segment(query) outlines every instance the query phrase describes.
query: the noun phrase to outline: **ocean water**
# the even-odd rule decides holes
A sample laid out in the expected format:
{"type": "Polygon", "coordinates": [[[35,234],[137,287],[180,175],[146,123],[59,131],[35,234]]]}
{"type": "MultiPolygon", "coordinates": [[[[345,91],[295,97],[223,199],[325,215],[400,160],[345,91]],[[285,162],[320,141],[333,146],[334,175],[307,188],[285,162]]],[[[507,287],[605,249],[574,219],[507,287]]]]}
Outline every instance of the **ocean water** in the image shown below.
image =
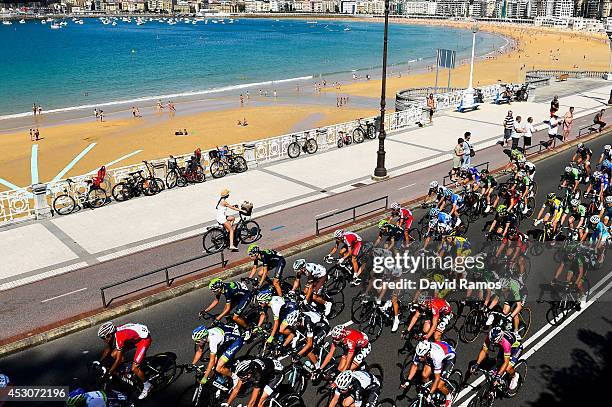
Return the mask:
{"type": "MultiPolygon", "coordinates": [[[[33,103],[41,104],[45,111],[136,99],[196,92],[205,93],[218,88],[230,89],[259,82],[287,80],[377,67],[381,64],[383,24],[351,21],[321,21],[311,25],[305,20],[239,19],[232,24],[226,19],[224,24],[180,22],[175,25],[155,21],[139,26],[118,20],[116,26],[104,25],[99,19],[86,19],[82,26],[69,21],[66,27],[55,31],[37,21],[29,21],[25,24],[0,25],[0,119],[30,111],[33,103]]],[[[428,60],[435,57],[435,48],[456,49],[460,58],[470,54],[471,32],[450,28],[391,24],[389,30],[389,65],[428,60]]],[[[505,39],[481,31],[477,37],[477,53],[484,54],[505,44],[505,39]]]]}

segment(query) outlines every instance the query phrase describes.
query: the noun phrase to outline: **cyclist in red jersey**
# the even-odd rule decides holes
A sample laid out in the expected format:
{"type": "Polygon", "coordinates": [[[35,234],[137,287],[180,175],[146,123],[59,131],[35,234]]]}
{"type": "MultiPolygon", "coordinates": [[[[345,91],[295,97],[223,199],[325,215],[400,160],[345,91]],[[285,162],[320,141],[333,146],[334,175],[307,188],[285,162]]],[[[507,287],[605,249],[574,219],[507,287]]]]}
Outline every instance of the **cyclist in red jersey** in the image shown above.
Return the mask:
{"type": "Polygon", "coordinates": [[[134,348],[136,349],[131,371],[143,382],[143,388],[141,393],[138,398],[143,399],[147,396],[150,391],[152,385],[146,378],[140,366],[145,357],[146,353],[152,342],[148,328],[144,325],[131,323],[120,325],[116,327],[112,322],[106,322],[99,327],[98,336],[103,339],[106,345],[100,357],[100,361],[103,361],[110,356],[114,360],[112,365],[108,372],[109,376],[113,374],[124,360],[123,356],[125,352],[134,348]]]}
{"type": "Polygon", "coordinates": [[[338,365],[338,371],[343,371],[349,369],[354,371],[362,364],[365,358],[371,351],[371,345],[367,335],[358,330],[346,328],[342,325],[338,325],[332,329],[331,333],[332,341],[329,352],[318,370],[323,370],[331,361],[334,355],[337,346],[341,346],[345,351],[338,365]]]}
{"type": "Polygon", "coordinates": [[[507,236],[503,239],[501,244],[497,251],[496,256],[498,258],[504,254],[513,262],[517,262],[519,271],[519,276],[517,276],[521,282],[526,269],[525,257],[528,249],[528,236],[513,227],[510,227],[507,232],[507,236]]]}
{"type": "Polygon", "coordinates": [[[362,240],[360,236],[353,232],[344,231],[340,229],[334,232],[335,241],[335,245],[327,256],[331,256],[340,249],[339,253],[344,261],[350,256],[353,269],[353,278],[357,280],[359,268],[357,258],[359,256],[362,244],[362,240]],[[342,244],[346,247],[339,248],[342,244]]]}
{"type": "Polygon", "coordinates": [[[406,246],[410,243],[409,236],[409,231],[413,222],[414,218],[413,214],[408,208],[403,208],[396,202],[391,205],[392,211],[390,216],[398,218],[397,223],[398,226],[403,228],[404,234],[404,243],[406,246]]]}
{"type": "Polygon", "coordinates": [[[431,319],[426,320],[423,325],[423,329],[422,340],[428,340],[433,336],[435,341],[440,341],[442,335],[452,316],[452,310],[450,305],[444,298],[419,297],[418,301],[419,305],[404,334],[405,335],[409,334],[420,317],[424,313],[431,314],[431,319]]]}

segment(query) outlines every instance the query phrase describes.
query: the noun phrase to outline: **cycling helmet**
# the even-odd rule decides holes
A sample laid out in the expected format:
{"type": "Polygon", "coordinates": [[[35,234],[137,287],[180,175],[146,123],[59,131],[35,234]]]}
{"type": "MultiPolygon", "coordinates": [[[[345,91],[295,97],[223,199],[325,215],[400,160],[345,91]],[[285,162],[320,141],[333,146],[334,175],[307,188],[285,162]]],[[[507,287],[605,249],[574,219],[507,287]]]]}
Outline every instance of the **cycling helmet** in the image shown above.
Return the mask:
{"type": "Polygon", "coordinates": [[[590,222],[594,224],[598,224],[600,221],[600,220],[599,216],[595,215],[592,215],[589,219],[590,222]]]}
{"type": "Polygon", "coordinates": [[[288,325],[293,326],[297,323],[298,320],[300,315],[299,310],[298,312],[297,310],[290,313],[285,317],[285,321],[288,325]]]}
{"type": "Polygon", "coordinates": [[[469,166],[467,164],[463,164],[460,168],[460,171],[463,172],[467,172],[469,170],[469,166]]]}
{"type": "Polygon", "coordinates": [[[438,188],[439,184],[437,180],[436,182],[435,180],[431,182],[430,183],[429,185],[431,189],[433,189],[438,188]]]}
{"type": "Polygon", "coordinates": [[[290,302],[297,303],[298,298],[298,294],[294,291],[291,290],[284,294],[285,301],[286,300],[290,302]]]}
{"type": "Polygon", "coordinates": [[[334,238],[339,239],[341,239],[344,233],[345,232],[341,229],[339,229],[334,232],[334,238]]]}
{"type": "Polygon", "coordinates": [[[200,325],[193,330],[192,334],[192,338],[195,342],[199,342],[204,340],[208,335],[208,330],[204,325],[200,325]]]}
{"type": "Polygon", "coordinates": [[[10,382],[9,377],[3,374],[0,374],[0,389],[3,388],[7,387],[10,382]]]}
{"type": "Polygon", "coordinates": [[[496,209],[497,213],[502,214],[506,213],[507,211],[507,207],[505,205],[501,204],[502,205],[498,205],[498,207],[496,209]]]}
{"type": "Polygon", "coordinates": [[[250,256],[258,254],[260,251],[260,249],[258,245],[256,244],[252,244],[248,247],[247,252],[249,256],[250,256]]]}
{"type": "Polygon", "coordinates": [[[272,298],[272,293],[270,289],[266,289],[264,290],[259,292],[256,297],[256,302],[260,305],[265,305],[269,304],[272,298]]]}
{"type": "Polygon", "coordinates": [[[580,142],[579,144],[578,142],[577,148],[580,149],[584,147],[584,143],[580,142]]]}
{"type": "Polygon", "coordinates": [[[592,175],[593,175],[593,179],[594,177],[595,179],[600,177],[603,174],[599,171],[594,171],[592,175]]]}
{"type": "Polygon", "coordinates": [[[608,151],[612,149],[612,146],[608,144],[609,145],[605,145],[604,148],[605,151],[608,151]]]}
{"type": "Polygon", "coordinates": [[[426,293],[423,292],[422,294],[421,292],[417,298],[417,303],[420,305],[425,305],[429,302],[431,301],[431,297],[426,293]]]}
{"type": "Polygon", "coordinates": [[[385,219],[383,219],[379,221],[377,225],[379,229],[381,229],[385,227],[386,224],[387,226],[388,221],[385,219]]]}
{"type": "Polygon", "coordinates": [[[520,156],[517,161],[518,163],[522,163],[522,164],[526,163],[526,158],[524,156],[520,156]]]}
{"type": "Polygon", "coordinates": [[[503,277],[499,279],[499,284],[502,289],[505,289],[509,287],[510,283],[509,279],[504,277],[503,277]]]}
{"type": "Polygon", "coordinates": [[[116,331],[116,329],[113,323],[109,321],[110,322],[106,322],[101,325],[98,331],[98,336],[101,338],[105,338],[112,334],[116,331]]]}
{"type": "Polygon", "coordinates": [[[438,208],[431,208],[430,212],[429,213],[431,217],[437,217],[439,215],[440,211],[438,208]]]}
{"type": "Polygon", "coordinates": [[[85,394],[86,394],[85,390],[81,388],[77,388],[69,393],[68,397],[66,401],[66,406],[77,406],[86,401],[85,398],[85,394]]]}
{"type": "Polygon", "coordinates": [[[431,348],[431,342],[427,341],[428,340],[423,340],[418,343],[416,347],[415,352],[417,356],[422,357],[426,355],[430,352],[431,348]]]}
{"type": "Polygon", "coordinates": [[[452,194],[452,190],[449,188],[448,188],[444,190],[444,196],[446,197],[450,197],[452,194]]]}
{"type": "Polygon", "coordinates": [[[488,175],[489,173],[488,169],[484,168],[486,169],[483,169],[480,171],[481,175],[488,175]]]}
{"type": "Polygon", "coordinates": [[[493,327],[490,331],[488,337],[490,342],[496,344],[500,342],[503,336],[503,330],[499,327],[493,327]]]}
{"type": "Polygon", "coordinates": [[[392,202],[391,209],[394,211],[398,211],[400,208],[400,204],[396,202],[394,202],[393,204],[392,202]]]}
{"type": "Polygon", "coordinates": [[[239,378],[243,379],[251,375],[251,367],[252,361],[250,360],[243,360],[238,363],[235,368],[235,372],[234,372],[239,378]]]}
{"type": "Polygon", "coordinates": [[[526,173],[522,170],[521,170],[517,172],[517,176],[520,178],[524,178],[526,175],[526,173]]]}
{"type": "Polygon", "coordinates": [[[343,391],[347,390],[350,386],[352,382],[353,378],[353,371],[349,370],[346,370],[340,373],[339,373],[334,382],[336,387],[338,390],[343,391]]]}
{"type": "Polygon", "coordinates": [[[551,201],[555,199],[556,199],[556,194],[554,192],[550,192],[547,196],[547,201],[551,201]]]}
{"type": "Polygon", "coordinates": [[[304,267],[305,267],[306,263],[306,260],[304,259],[298,259],[293,263],[293,267],[294,271],[298,271],[304,267]]]}
{"type": "Polygon", "coordinates": [[[612,203],[612,195],[608,195],[610,196],[606,196],[605,201],[606,204],[608,204],[612,203]]]}
{"type": "Polygon", "coordinates": [[[223,281],[221,278],[217,277],[210,281],[208,288],[213,291],[220,291],[223,287],[223,281]]]}
{"type": "Polygon", "coordinates": [[[334,341],[338,341],[344,339],[348,334],[348,330],[342,325],[338,325],[333,328],[331,332],[331,336],[334,341]]]}
{"type": "Polygon", "coordinates": [[[566,166],[565,169],[565,173],[570,173],[572,171],[572,167],[568,166],[566,166]]]}
{"type": "Polygon", "coordinates": [[[570,203],[572,207],[578,206],[580,202],[578,199],[575,198],[571,200],[570,203]]]}

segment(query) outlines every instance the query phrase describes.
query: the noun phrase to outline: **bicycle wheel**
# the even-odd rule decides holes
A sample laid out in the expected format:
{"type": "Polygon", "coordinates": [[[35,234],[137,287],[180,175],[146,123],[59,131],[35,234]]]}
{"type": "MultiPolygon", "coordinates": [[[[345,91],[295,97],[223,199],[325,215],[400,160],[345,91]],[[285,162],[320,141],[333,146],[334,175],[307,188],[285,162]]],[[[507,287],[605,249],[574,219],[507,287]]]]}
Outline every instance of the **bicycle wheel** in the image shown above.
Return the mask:
{"type": "Polygon", "coordinates": [[[383,323],[382,318],[379,311],[375,310],[375,311],[369,314],[367,318],[360,323],[359,326],[360,331],[366,334],[371,343],[375,342],[380,336],[382,332],[383,328],[383,323]]]}
{"type": "Polygon", "coordinates": [[[88,192],[87,199],[89,204],[91,208],[99,208],[106,204],[107,199],[107,195],[104,189],[100,188],[94,188],[88,192]]]}
{"type": "Polygon", "coordinates": [[[267,406],[272,407],[278,407],[279,405],[282,407],[305,407],[305,404],[301,397],[298,394],[291,393],[285,394],[281,396],[277,399],[270,400],[267,406]]]}
{"type": "Polygon", "coordinates": [[[237,173],[242,173],[248,170],[248,166],[245,158],[241,156],[236,156],[233,161],[232,170],[237,173]]]}
{"type": "Polygon", "coordinates": [[[337,146],[338,148],[342,148],[344,144],[343,141],[342,137],[341,139],[340,137],[337,142],[337,146]]]}
{"type": "Polygon", "coordinates": [[[561,308],[559,304],[555,302],[549,308],[546,313],[546,319],[548,323],[552,326],[558,326],[565,318],[569,314],[565,310],[561,308]]]}
{"type": "Polygon", "coordinates": [[[507,396],[512,397],[516,396],[525,380],[528,370],[527,361],[521,358],[518,363],[514,366],[515,374],[519,375],[518,381],[515,388],[511,391],[508,387],[507,396]]]}
{"type": "Polygon", "coordinates": [[[162,390],[173,382],[176,376],[177,367],[176,364],[176,356],[170,353],[163,353],[151,357],[146,360],[146,364],[150,379],[156,391],[162,390]]]}
{"type": "Polygon", "coordinates": [[[206,406],[208,401],[208,397],[203,397],[202,386],[203,385],[193,384],[186,388],[180,396],[178,401],[176,405],[178,407],[191,407],[206,406]]]}
{"type": "Polygon", "coordinates": [[[333,272],[328,273],[328,277],[325,283],[325,288],[328,294],[332,296],[344,290],[347,284],[346,280],[343,273],[339,273],[338,269],[336,269],[334,274],[333,272]]]}
{"type": "Polygon", "coordinates": [[[523,307],[518,315],[519,320],[518,329],[519,334],[523,339],[527,337],[531,324],[531,311],[529,307],[523,307]]]}
{"type": "Polygon", "coordinates": [[[206,252],[211,253],[217,253],[221,251],[227,247],[227,240],[226,233],[219,227],[213,227],[206,231],[203,236],[203,247],[206,252]]]}
{"type": "Polygon", "coordinates": [[[261,237],[261,231],[260,227],[257,222],[250,220],[243,224],[239,231],[239,240],[245,244],[249,244],[254,242],[261,237]]]}
{"type": "Polygon", "coordinates": [[[52,203],[53,209],[57,214],[62,215],[67,215],[73,212],[76,206],[75,200],[70,196],[66,194],[63,194],[56,197],[52,203]]]}
{"type": "MultiPolygon", "coordinates": [[[[182,174],[178,176],[176,185],[179,187],[184,187],[188,185],[188,181],[186,177],[182,174]]],[[[194,182],[203,182],[196,179],[194,179],[194,182]]],[[[195,177],[199,177],[198,176],[197,172],[195,177]]]]}
{"type": "Polygon", "coordinates": [[[131,194],[130,187],[124,182],[120,182],[113,187],[112,191],[112,195],[115,200],[119,202],[121,202],[129,199],[133,196],[131,194]]]}
{"type": "Polygon", "coordinates": [[[178,182],[179,176],[176,171],[172,170],[167,174],[166,179],[166,185],[168,189],[171,189],[177,186],[178,182]]]}
{"type": "Polygon", "coordinates": [[[344,294],[341,290],[341,292],[334,294],[334,296],[329,298],[328,300],[332,302],[332,305],[330,313],[327,317],[329,320],[333,319],[339,315],[344,309],[345,305],[344,300],[344,294]]]}
{"type": "Polygon", "coordinates": [[[372,140],[376,138],[376,133],[375,126],[373,125],[368,125],[367,128],[366,132],[366,136],[368,139],[372,139],[372,140]]]}
{"type": "Polygon", "coordinates": [[[466,317],[463,325],[459,331],[459,336],[461,340],[465,343],[469,343],[474,342],[480,333],[482,326],[484,322],[483,320],[484,316],[482,314],[480,310],[475,309],[470,311],[466,317]]]}
{"type": "Polygon", "coordinates": [[[364,131],[360,128],[355,128],[352,134],[353,140],[356,143],[362,143],[365,139],[365,135],[364,131]]]}
{"type": "Polygon", "coordinates": [[[312,154],[316,153],[318,149],[318,145],[316,141],[317,140],[310,138],[312,139],[307,139],[305,143],[305,148],[307,153],[312,154]]]}
{"type": "Polygon", "coordinates": [[[226,175],[226,174],[224,166],[219,160],[214,160],[210,165],[210,171],[213,178],[220,178],[226,175]]]}
{"type": "Polygon", "coordinates": [[[526,218],[531,218],[534,212],[536,204],[535,198],[534,197],[530,197],[527,201],[527,205],[528,209],[526,213],[523,214],[523,217],[526,218]]]}
{"type": "Polygon", "coordinates": [[[302,372],[301,368],[292,368],[285,376],[286,384],[290,387],[292,391],[301,396],[305,392],[308,385],[308,380],[302,372]]]}
{"type": "Polygon", "coordinates": [[[294,141],[295,142],[290,143],[287,149],[287,153],[290,158],[298,158],[301,153],[301,147],[299,143],[294,141]]]}
{"type": "Polygon", "coordinates": [[[154,179],[158,193],[165,190],[165,184],[163,180],[161,178],[155,177],[154,179]]]}

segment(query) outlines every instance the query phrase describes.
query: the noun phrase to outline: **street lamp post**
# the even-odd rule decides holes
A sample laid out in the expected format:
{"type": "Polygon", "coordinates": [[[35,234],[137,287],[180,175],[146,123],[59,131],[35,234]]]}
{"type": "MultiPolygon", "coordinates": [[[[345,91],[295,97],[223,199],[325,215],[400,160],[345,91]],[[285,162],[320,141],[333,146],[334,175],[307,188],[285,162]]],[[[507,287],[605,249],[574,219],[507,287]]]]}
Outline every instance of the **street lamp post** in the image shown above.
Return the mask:
{"type": "Polygon", "coordinates": [[[385,9],[384,18],[384,36],[383,49],[381,90],[380,111],[380,118],[379,123],[380,127],[378,136],[379,144],[377,154],[377,164],[372,177],[375,180],[383,180],[389,177],[385,165],[385,155],[386,153],[384,147],[386,135],[384,122],[386,101],[386,82],[387,60],[388,27],[389,11],[389,0],[385,0],[384,5],[385,9]]]}
{"type": "Polygon", "coordinates": [[[475,48],[476,34],[478,31],[478,25],[473,25],[471,29],[473,35],[472,38],[472,49],[470,66],[470,70],[469,83],[467,88],[464,92],[462,98],[461,104],[463,108],[471,108],[475,106],[474,100],[473,77],[474,68],[475,52],[475,48]]]}
{"type": "Polygon", "coordinates": [[[609,66],[608,73],[606,74],[604,79],[608,80],[612,80],[612,31],[606,31],[609,41],[609,45],[611,52],[611,57],[609,66]]]}

